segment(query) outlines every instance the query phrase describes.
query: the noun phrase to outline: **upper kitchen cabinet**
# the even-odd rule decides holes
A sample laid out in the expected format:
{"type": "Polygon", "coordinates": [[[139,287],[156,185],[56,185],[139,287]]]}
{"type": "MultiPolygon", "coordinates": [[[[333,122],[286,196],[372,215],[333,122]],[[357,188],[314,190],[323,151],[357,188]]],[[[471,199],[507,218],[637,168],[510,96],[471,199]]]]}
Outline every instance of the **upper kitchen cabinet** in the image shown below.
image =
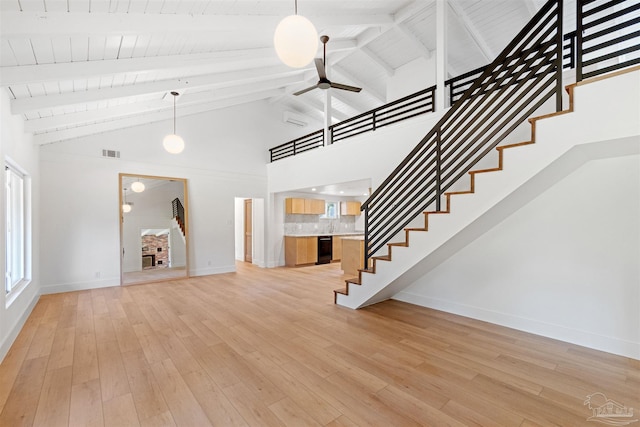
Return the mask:
{"type": "Polygon", "coordinates": [[[346,202],[341,202],[340,207],[341,205],[341,215],[360,215],[361,213],[361,203],[357,201],[348,201],[346,202]]]}
{"type": "Polygon", "coordinates": [[[285,214],[305,214],[305,199],[299,198],[285,198],[285,214]]]}
{"type": "Polygon", "coordinates": [[[287,198],[285,200],[285,214],[325,214],[325,201],[320,199],[287,198]]]}
{"type": "Polygon", "coordinates": [[[325,213],[325,201],[318,199],[305,199],[305,213],[310,214],[320,214],[320,215],[325,213]]]}

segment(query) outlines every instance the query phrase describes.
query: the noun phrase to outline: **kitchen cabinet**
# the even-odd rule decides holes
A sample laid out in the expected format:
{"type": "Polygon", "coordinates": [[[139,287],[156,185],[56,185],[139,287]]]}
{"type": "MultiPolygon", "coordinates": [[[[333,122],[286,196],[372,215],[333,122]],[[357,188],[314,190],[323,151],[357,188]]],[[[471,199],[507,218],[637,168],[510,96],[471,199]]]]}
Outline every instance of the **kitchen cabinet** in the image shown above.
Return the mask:
{"type": "Polygon", "coordinates": [[[350,275],[355,276],[358,274],[358,270],[363,268],[364,262],[364,236],[351,236],[342,238],[342,251],[341,268],[345,275],[350,275]]]}
{"type": "Polygon", "coordinates": [[[305,214],[305,199],[299,198],[285,198],[285,214],[305,214]]]}
{"type": "Polygon", "coordinates": [[[325,214],[325,201],[320,199],[289,198],[285,198],[285,214],[325,214]]]}
{"type": "Polygon", "coordinates": [[[292,236],[285,236],[285,266],[292,267],[307,264],[314,264],[318,261],[317,242],[317,237],[313,236],[310,237],[306,236],[302,237],[292,236]]]}
{"type": "Polygon", "coordinates": [[[361,213],[361,203],[357,201],[347,201],[345,202],[341,202],[340,207],[341,205],[341,215],[360,215],[361,213]]]}
{"type": "Polygon", "coordinates": [[[304,209],[306,214],[320,214],[320,215],[325,213],[325,201],[320,199],[305,199],[305,207],[304,209]]]}
{"type": "Polygon", "coordinates": [[[332,239],[332,261],[340,261],[342,256],[342,236],[333,236],[332,239]]]}

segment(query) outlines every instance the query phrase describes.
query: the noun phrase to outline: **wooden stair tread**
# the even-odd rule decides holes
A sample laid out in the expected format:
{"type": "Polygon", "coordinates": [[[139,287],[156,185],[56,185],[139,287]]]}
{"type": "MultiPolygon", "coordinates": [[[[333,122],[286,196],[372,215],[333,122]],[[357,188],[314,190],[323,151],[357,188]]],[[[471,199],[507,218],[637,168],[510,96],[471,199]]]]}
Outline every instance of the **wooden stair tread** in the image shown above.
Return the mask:
{"type": "Polygon", "coordinates": [[[408,247],[408,243],[406,242],[395,242],[393,243],[389,243],[386,245],[391,246],[408,247]]]}
{"type": "Polygon", "coordinates": [[[375,256],[371,258],[375,260],[387,261],[391,261],[391,256],[389,255],[385,255],[383,256],[375,256]]]}
{"type": "Polygon", "coordinates": [[[357,278],[346,279],[345,282],[348,284],[354,284],[359,285],[361,284],[360,279],[359,277],[357,278]]]}
{"type": "Polygon", "coordinates": [[[336,289],[335,288],[334,293],[344,294],[342,295],[348,295],[347,289],[345,288],[341,288],[340,289],[336,289]]]}

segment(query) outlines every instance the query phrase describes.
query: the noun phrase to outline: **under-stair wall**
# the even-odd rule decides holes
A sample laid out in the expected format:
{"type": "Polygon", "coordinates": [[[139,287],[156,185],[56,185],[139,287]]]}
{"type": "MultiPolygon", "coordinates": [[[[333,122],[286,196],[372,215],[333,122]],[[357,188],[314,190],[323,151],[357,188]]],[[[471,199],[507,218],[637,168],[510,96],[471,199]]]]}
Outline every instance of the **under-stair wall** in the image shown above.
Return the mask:
{"type": "Polygon", "coordinates": [[[640,359],[640,267],[640,158],[640,67],[632,71],[593,82],[584,82],[574,89],[574,112],[535,121],[535,144],[504,150],[503,171],[475,175],[475,194],[452,195],[450,215],[430,215],[428,236],[441,242],[422,254],[422,260],[406,267],[412,249],[424,250],[418,236],[409,247],[393,247],[393,262],[379,261],[377,275],[363,274],[363,286],[352,285],[356,296],[338,296],[338,302],[354,308],[392,297],[405,301],[507,326],[610,352],[640,359]],[[387,277],[387,284],[375,291],[371,289],[380,273],[387,277]],[[356,304],[357,294],[368,288],[370,292],[356,304]]]}

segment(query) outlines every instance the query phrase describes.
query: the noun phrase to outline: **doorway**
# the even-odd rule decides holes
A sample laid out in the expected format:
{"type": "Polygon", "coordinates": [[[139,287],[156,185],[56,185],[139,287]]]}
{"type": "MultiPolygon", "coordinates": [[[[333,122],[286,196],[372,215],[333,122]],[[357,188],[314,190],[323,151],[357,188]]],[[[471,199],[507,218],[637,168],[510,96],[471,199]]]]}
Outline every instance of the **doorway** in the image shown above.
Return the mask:
{"type": "Polygon", "coordinates": [[[251,263],[252,261],[253,242],[252,235],[253,222],[252,217],[252,199],[245,199],[244,202],[244,261],[251,263]]]}

